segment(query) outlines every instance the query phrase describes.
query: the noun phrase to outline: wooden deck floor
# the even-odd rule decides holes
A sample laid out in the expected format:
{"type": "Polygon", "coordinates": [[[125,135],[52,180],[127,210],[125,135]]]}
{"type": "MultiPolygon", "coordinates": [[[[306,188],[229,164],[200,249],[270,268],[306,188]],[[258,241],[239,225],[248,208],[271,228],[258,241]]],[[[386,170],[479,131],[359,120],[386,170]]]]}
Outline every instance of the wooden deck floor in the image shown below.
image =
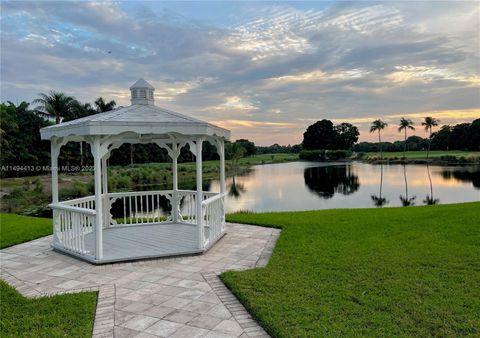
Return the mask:
{"type": "MultiPolygon", "coordinates": [[[[155,225],[127,226],[104,229],[103,234],[103,259],[94,263],[104,263],[120,261],[135,260],[147,258],[193,254],[201,252],[198,248],[198,229],[195,225],[181,224],[159,224],[155,225]]],[[[94,236],[92,232],[91,234],[86,235],[85,240],[87,250],[94,252],[94,236]]]]}

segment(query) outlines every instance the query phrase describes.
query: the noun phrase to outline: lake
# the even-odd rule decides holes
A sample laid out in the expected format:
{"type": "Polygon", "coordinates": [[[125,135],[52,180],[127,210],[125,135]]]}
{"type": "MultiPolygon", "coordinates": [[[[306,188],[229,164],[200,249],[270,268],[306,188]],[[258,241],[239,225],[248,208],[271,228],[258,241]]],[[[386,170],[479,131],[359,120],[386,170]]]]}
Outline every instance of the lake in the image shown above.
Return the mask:
{"type": "MultiPolygon", "coordinates": [[[[359,162],[335,163],[293,162],[254,166],[250,172],[227,180],[226,212],[247,211],[259,212],[270,211],[288,211],[345,208],[366,208],[378,206],[392,207],[399,206],[454,203],[480,200],[480,166],[471,166],[403,165],[399,164],[391,165],[368,164],[359,162]]],[[[219,181],[212,181],[209,190],[219,191],[219,181]]]]}

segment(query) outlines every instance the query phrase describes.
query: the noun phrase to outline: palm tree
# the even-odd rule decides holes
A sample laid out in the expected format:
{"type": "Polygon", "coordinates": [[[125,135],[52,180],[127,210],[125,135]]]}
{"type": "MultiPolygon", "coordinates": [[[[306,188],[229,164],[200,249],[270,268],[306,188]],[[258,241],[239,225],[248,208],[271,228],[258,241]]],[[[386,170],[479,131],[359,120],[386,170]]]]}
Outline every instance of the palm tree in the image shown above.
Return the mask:
{"type": "Polygon", "coordinates": [[[389,125],[385,122],[379,119],[378,119],[374,121],[373,121],[370,128],[370,133],[377,131],[378,131],[379,147],[381,155],[381,159],[383,160],[383,153],[381,143],[381,130],[382,130],[389,125]]]}
{"type": "Polygon", "coordinates": [[[114,109],[116,105],[116,101],[112,100],[106,103],[102,97],[100,97],[96,100],[95,100],[94,104],[98,112],[106,112],[114,109]]]}
{"type": "Polygon", "coordinates": [[[425,117],[424,122],[422,122],[422,126],[424,126],[425,130],[429,132],[429,139],[427,151],[427,160],[429,157],[429,153],[431,144],[432,132],[432,128],[438,126],[438,123],[441,121],[437,119],[432,117],[425,117]]]}
{"type": "Polygon", "coordinates": [[[400,121],[399,127],[398,130],[400,133],[403,129],[405,133],[404,142],[403,158],[405,159],[406,146],[407,142],[407,129],[414,130],[416,129],[413,126],[413,121],[409,119],[406,119],[402,117],[400,121]]]}
{"type": "Polygon", "coordinates": [[[73,97],[60,92],[51,91],[49,94],[40,93],[39,98],[34,100],[32,103],[37,104],[36,110],[45,116],[55,118],[56,124],[59,124],[64,117],[68,117],[75,113],[76,109],[78,106],[78,101],[73,97]]]}

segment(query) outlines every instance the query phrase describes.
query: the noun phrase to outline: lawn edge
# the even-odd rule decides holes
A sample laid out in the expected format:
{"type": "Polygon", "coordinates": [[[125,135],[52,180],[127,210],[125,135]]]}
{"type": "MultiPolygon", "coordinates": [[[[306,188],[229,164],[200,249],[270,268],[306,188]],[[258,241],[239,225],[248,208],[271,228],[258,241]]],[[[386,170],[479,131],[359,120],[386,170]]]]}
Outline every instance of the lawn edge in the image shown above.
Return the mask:
{"type": "Polygon", "coordinates": [[[60,292],[40,292],[33,287],[27,284],[6,271],[1,271],[1,279],[20,293],[24,298],[32,299],[55,296],[59,295],[74,294],[89,292],[97,292],[96,303],[95,316],[92,328],[92,338],[113,337],[114,323],[115,286],[116,285],[102,285],[84,288],[67,290],[60,292]]]}

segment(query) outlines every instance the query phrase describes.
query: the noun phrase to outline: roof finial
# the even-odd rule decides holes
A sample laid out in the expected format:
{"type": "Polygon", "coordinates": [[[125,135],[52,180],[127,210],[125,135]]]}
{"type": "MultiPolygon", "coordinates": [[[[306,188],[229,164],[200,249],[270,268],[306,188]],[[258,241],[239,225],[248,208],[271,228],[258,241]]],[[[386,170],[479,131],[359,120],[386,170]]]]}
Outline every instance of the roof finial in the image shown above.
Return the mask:
{"type": "Polygon", "coordinates": [[[145,80],[141,78],[130,87],[131,95],[131,101],[132,105],[154,105],[154,92],[155,88],[145,80]]]}

